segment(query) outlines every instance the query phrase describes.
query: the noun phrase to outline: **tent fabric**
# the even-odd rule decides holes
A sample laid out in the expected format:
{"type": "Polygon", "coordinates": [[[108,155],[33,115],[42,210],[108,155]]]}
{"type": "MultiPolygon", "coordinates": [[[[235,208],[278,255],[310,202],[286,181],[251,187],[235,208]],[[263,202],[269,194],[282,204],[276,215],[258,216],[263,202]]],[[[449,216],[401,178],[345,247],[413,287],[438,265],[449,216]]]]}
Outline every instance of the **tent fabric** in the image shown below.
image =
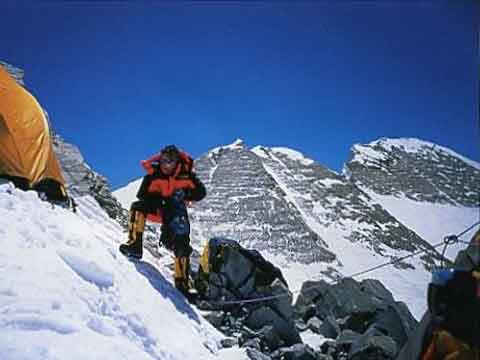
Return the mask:
{"type": "Polygon", "coordinates": [[[60,185],[64,190],[65,182],[59,164],[52,147],[48,122],[40,105],[34,97],[13,79],[3,66],[0,66],[0,176],[26,179],[29,186],[33,188],[37,184],[45,180],[52,180],[60,185]]]}

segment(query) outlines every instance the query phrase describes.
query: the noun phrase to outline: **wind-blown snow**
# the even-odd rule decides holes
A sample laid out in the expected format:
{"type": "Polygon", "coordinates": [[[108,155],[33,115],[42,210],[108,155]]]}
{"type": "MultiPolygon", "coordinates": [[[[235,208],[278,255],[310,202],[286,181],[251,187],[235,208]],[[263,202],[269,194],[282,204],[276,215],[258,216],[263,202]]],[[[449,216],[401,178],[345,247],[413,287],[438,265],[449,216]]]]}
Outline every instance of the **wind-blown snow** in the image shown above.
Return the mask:
{"type": "MultiPolygon", "coordinates": [[[[91,197],[78,198],[78,214],[39,200],[35,192],[23,192],[8,184],[2,184],[0,191],[0,360],[112,359],[151,360],[209,359],[222,358],[219,343],[222,336],[191,307],[170,283],[172,274],[147,253],[143,262],[131,262],[117,252],[117,247],[125,236],[118,224],[112,221],[91,197]]],[[[168,263],[172,261],[165,256],[161,260],[168,263]]]]}

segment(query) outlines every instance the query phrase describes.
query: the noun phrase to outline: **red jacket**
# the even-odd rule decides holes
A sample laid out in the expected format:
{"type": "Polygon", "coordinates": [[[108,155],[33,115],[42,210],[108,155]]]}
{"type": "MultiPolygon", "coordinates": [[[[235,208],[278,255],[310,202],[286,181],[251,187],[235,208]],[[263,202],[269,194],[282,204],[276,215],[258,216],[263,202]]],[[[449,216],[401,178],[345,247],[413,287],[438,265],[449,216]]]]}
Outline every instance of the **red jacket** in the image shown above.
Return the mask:
{"type": "MultiPolygon", "coordinates": [[[[137,194],[139,200],[156,202],[161,203],[161,201],[167,199],[172,196],[175,191],[180,189],[184,190],[186,202],[202,200],[206,195],[206,190],[204,185],[198,178],[193,171],[193,161],[189,155],[184,152],[180,152],[180,161],[172,175],[165,175],[159,169],[157,170],[152,167],[152,163],[159,160],[160,154],[156,155],[149,159],[141,162],[142,165],[148,173],[144,178],[137,194]]],[[[155,216],[148,215],[149,220],[160,222],[162,221],[161,212],[161,206],[155,216]]]]}

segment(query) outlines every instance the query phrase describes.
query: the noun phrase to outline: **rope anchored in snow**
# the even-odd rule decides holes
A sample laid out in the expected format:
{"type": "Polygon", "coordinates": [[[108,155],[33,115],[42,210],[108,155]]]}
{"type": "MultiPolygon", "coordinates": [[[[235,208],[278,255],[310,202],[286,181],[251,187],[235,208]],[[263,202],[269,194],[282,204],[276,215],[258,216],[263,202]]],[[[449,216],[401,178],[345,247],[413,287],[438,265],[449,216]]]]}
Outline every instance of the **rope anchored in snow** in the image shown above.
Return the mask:
{"type": "MultiPolygon", "coordinates": [[[[233,305],[238,304],[238,305],[268,301],[290,296],[295,293],[305,292],[319,287],[318,285],[304,288],[292,291],[287,294],[282,294],[242,300],[222,301],[212,302],[217,305],[233,305]]],[[[384,267],[395,264],[399,262],[427,252],[426,248],[396,259],[353,274],[336,279],[327,283],[329,285],[334,285],[346,278],[352,278],[369,273],[384,267]]],[[[444,254],[448,246],[455,243],[460,243],[471,244],[462,240],[458,239],[480,224],[480,220],[456,235],[450,235],[445,237],[443,241],[432,246],[434,248],[444,245],[444,249],[442,255],[442,268],[443,266],[444,254]]]]}

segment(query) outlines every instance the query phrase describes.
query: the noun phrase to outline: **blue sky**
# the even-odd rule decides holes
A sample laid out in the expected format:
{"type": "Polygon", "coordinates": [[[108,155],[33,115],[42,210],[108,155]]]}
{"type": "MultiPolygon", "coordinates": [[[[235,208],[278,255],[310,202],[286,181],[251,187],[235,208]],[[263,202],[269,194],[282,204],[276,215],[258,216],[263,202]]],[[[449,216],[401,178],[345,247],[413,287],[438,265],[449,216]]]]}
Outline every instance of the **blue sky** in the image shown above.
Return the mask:
{"type": "Polygon", "coordinates": [[[248,145],[285,146],[296,149],[334,170],[341,170],[352,144],[369,142],[380,137],[416,137],[449,147],[473,159],[480,160],[478,107],[478,39],[475,32],[480,12],[480,7],[473,2],[358,1],[354,2],[138,2],[21,2],[7,1],[0,4],[2,14],[0,59],[25,69],[27,86],[51,115],[54,128],[67,140],[78,145],[90,165],[108,178],[114,189],[144,175],[139,162],[167,144],[176,143],[196,157],[214,147],[242,138],[248,145]]]}

